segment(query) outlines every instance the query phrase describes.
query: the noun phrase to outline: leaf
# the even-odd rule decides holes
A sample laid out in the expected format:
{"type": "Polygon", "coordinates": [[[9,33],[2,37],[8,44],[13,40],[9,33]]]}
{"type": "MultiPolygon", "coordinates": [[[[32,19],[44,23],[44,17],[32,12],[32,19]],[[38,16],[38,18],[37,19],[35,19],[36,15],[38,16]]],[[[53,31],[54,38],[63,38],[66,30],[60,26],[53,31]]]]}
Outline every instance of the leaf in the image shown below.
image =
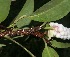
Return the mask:
{"type": "Polygon", "coordinates": [[[16,18],[17,19],[22,18],[28,16],[33,13],[34,7],[34,0],[27,0],[25,4],[20,12],[16,18]]]}
{"type": "Polygon", "coordinates": [[[49,47],[46,45],[45,46],[45,47],[42,53],[42,57],[59,57],[57,53],[53,48],[49,47]]]}
{"type": "Polygon", "coordinates": [[[17,26],[18,27],[20,28],[21,27],[30,23],[31,20],[28,20],[26,17],[32,14],[34,9],[34,0],[27,0],[25,4],[20,12],[16,18],[14,22],[17,26]]]}
{"type": "Polygon", "coordinates": [[[67,15],[70,11],[70,0],[53,0],[49,1],[49,2],[45,4],[37,10],[35,11],[33,15],[28,18],[28,19],[32,19],[33,20],[42,22],[47,21],[47,22],[51,21],[55,21],[60,19],[67,15]]]}
{"type": "Polygon", "coordinates": [[[5,20],[9,13],[11,2],[11,0],[0,0],[0,23],[5,20]]]}
{"type": "Polygon", "coordinates": [[[0,48],[7,45],[4,44],[0,44],[0,48]]]}
{"type": "Polygon", "coordinates": [[[26,18],[24,18],[20,20],[13,25],[17,25],[18,28],[20,28],[27,25],[31,22],[31,20],[26,18]]]}
{"type": "Polygon", "coordinates": [[[66,48],[70,47],[70,43],[69,43],[57,42],[56,40],[52,40],[54,41],[51,41],[53,47],[58,48],[66,48]]]}

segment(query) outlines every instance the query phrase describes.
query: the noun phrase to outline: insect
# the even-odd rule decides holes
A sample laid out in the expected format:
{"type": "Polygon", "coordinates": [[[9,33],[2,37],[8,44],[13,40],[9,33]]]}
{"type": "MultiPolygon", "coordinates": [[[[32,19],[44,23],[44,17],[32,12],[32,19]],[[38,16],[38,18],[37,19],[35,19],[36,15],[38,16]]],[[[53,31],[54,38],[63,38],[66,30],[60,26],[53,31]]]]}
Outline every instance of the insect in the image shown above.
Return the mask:
{"type": "Polygon", "coordinates": [[[39,26],[31,28],[25,29],[21,29],[14,31],[12,30],[14,29],[8,28],[3,27],[5,26],[0,25],[1,30],[2,28],[6,31],[0,32],[0,37],[4,37],[5,35],[10,36],[14,36],[12,37],[16,36],[20,35],[18,36],[23,35],[32,35],[40,38],[44,38],[47,43],[50,43],[49,40],[48,40],[45,38],[43,37],[48,34],[44,33],[46,32],[41,32],[39,31],[43,28],[40,26],[39,26]]]}

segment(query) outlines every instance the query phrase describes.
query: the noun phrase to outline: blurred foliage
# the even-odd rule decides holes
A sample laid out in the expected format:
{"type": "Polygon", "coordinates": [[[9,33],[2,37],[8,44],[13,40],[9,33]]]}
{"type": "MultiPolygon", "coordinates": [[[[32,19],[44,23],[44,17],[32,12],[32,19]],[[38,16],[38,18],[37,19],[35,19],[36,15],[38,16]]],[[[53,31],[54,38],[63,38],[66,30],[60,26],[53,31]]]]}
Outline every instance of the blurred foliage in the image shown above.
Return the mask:
{"type": "Polygon", "coordinates": [[[6,1],[0,0],[0,23],[4,21],[8,15],[9,13],[11,2],[11,0],[4,0],[6,1]]]}

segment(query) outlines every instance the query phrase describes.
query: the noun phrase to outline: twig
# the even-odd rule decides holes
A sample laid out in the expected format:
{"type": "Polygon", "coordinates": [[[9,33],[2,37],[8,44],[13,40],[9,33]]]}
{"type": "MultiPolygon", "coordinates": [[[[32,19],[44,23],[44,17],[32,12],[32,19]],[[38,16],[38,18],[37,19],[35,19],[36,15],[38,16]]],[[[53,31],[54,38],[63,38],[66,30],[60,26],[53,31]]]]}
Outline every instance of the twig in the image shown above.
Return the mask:
{"type": "Polygon", "coordinates": [[[40,27],[42,27],[48,23],[47,21],[43,23],[40,27]]]}
{"type": "Polygon", "coordinates": [[[19,43],[11,38],[7,36],[4,37],[9,40],[10,40],[18,45],[31,55],[33,57],[37,57],[34,55],[27,49],[19,43]]]}

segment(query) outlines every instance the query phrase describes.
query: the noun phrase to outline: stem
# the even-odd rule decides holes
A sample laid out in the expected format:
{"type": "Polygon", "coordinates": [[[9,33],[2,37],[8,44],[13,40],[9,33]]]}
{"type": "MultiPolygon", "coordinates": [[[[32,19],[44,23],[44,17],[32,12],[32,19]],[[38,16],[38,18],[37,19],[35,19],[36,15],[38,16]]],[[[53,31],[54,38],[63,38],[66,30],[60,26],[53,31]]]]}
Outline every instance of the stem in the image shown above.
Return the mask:
{"type": "Polygon", "coordinates": [[[44,42],[45,44],[46,42],[44,38],[42,38],[44,42]]]}
{"type": "Polygon", "coordinates": [[[47,21],[43,23],[40,27],[42,27],[47,24],[47,21]]]}
{"type": "Polygon", "coordinates": [[[10,40],[18,45],[31,55],[33,57],[37,57],[35,56],[27,49],[19,43],[11,38],[7,36],[4,37],[9,40],[10,40]]]}

